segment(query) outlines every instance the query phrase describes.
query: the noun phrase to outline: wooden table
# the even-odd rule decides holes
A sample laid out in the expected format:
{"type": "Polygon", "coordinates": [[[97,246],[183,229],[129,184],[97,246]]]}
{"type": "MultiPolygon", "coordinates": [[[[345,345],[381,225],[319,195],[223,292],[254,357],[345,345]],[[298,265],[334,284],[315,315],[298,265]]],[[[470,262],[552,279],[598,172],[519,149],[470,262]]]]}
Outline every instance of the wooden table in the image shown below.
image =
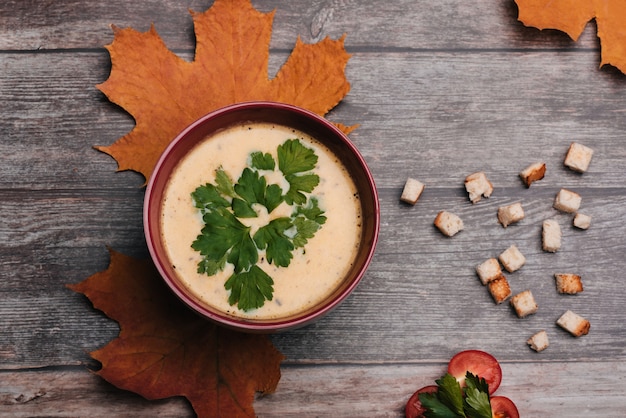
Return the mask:
{"type": "MultiPolygon", "coordinates": [[[[260,417],[400,417],[410,393],[443,374],[448,359],[459,350],[474,348],[489,351],[501,361],[505,378],[498,393],[514,399],[523,417],[613,417],[626,415],[626,281],[626,78],[613,67],[599,68],[600,45],[592,22],[576,44],[560,32],[526,28],[518,22],[515,1],[267,1],[253,0],[254,7],[264,12],[276,9],[271,50],[271,74],[284,62],[299,35],[306,43],[346,35],[346,48],[352,55],[346,72],[353,90],[327,118],[360,127],[350,136],[367,160],[377,182],[382,213],[381,236],[374,261],[356,292],[329,316],[307,328],[272,336],[273,342],[286,357],[277,393],[255,400],[255,409],[260,417]],[[504,250],[515,243],[527,258],[526,266],[508,276],[514,292],[531,288],[540,307],[535,315],[519,320],[507,303],[496,305],[475,275],[474,266],[504,250]],[[571,189],[582,195],[581,210],[593,217],[589,231],[571,228],[571,216],[551,208],[559,188],[571,189]],[[579,175],[562,166],[564,155],[573,140],[595,150],[589,172],[579,175]],[[491,197],[472,206],[463,187],[464,177],[484,170],[496,189],[491,197]],[[591,320],[591,333],[576,339],[554,325],[557,318],[568,308],[591,320]],[[554,254],[541,251],[541,221],[555,217],[563,228],[563,248],[554,254]],[[586,291],[574,297],[556,294],[553,273],[570,271],[582,275],[586,291]],[[460,215],[466,229],[450,240],[432,227],[436,213],[445,209],[460,215]],[[497,207],[519,201],[525,206],[525,220],[503,229],[496,220],[497,207]],[[415,207],[400,202],[399,195],[409,175],[426,183],[426,190],[415,207]],[[536,160],[547,162],[547,177],[526,190],[518,172],[536,160]],[[551,346],[540,354],[529,349],[525,340],[541,328],[548,331],[551,346]]],[[[143,178],[131,172],[116,173],[116,161],[91,146],[109,144],[132,129],[135,122],[94,87],[108,78],[111,58],[103,47],[113,40],[110,24],[145,31],[152,22],[169,47],[182,56],[193,58],[193,27],[188,10],[205,11],[212,1],[34,0],[2,0],[0,7],[0,416],[188,416],[194,413],[183,398],[151,402],[117,389],[87,370],[99,366],[87,355],[117,336],[118,325],[93,309],[87,299],[64,288],[108,267],[108,246],[130,256],[147,257],[141,218],[143,178]]]]}

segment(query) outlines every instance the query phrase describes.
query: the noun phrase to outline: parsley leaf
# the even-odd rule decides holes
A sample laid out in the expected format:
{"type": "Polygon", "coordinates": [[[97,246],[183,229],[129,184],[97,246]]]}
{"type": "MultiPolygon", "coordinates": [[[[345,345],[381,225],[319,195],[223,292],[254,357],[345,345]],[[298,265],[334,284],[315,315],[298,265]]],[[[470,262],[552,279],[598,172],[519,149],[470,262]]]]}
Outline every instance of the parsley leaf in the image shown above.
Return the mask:
{"type": "Polygon", "coordinates": [[[303,204],[306,202],[307,198],[303,192],[310,193],[319,183],[319,176],[312,174],[307,174],[303,175],[287,175],[285,178],[290,186],[289,190],[285,196],[285,201],[289,204],[303,204]]]}
{"type": "Polygon", "coordinates": [[[418,395],[420,401],[422,405],[426,410],[424,413],[424,417],[429,418],[458,418],[458,415],[455,413],[438,399],[437,395],[433,393],[421,393],[418,395]]]}
{"type": "Polygon", "coordinates": [[[203,186],[199,186],[192,194],[192,198],[196,207],[203,210],[206,210],[218,208],[224,208],[230,206],[230,204],[226,199],[222,197],[217,187],[212,184],[208,183],[203,186]]]}
{"type": "Polygon", "coordinates": [[[259,229],[254,236],[254,241],[260,250],[266,250],[266,255],[268,262],[283,267],[287,267],[293,258],[292,251],[295,247],[290,238],[286,235],[286,231],[292,228],[292,222],[290,218],[282,217],[270,221],[269,224],[259,229]]]}
{"type": "Polygon", "coordinates": [[[271,154],[267,153],[263,154],[262,152],[253,152],[250,156],[251,160],[251,164],[252,168],[255,168],[261,170],[275,170],[275,161],[271,154]]]}
{"type": "Polygon", "coordinates": [[[260,175],[258,171],[254,171],[249,168],[245,168],[237,183],[234,187],[234,192],[240,197],[234,197],[232,201],[232,207],[236,216],[242,218],[250,218],[257,217],[257,214],[253,207],[255,203],[265,206],[269,214],[283,201],[282,190],[279,185],[273,184],[267,185],[266,177],[260,175]]]}
{"type": "Polygon", "coordinates": [[[464,416],[463,401],[463,393],[459,384],[455,377],[448,373],[447,373],[440,379],[436,380],[436,382],[439,387],[438,394],[438,398],[454,412],[459,416],[464,416]]]}
{"type": "Polygon", "coordinates": [[[289,267],[295,248],[303,248],[325,222],[326,218],[317,198],[305,194],[311,193],[319,183],[319,176],[312,171],[317,163],[318,158],[313,149],[305,147],[298,139],[289,139],[277,147],[278,170],[289,184],[289,189],[285,194],[279,184],[268,184],[263,171],[276,171],[277,161],[270,153],[254,152],[250,154],[248,167],[244,168],[236,183],[220,166],[215,173],[215,184],[208,183],[198,187],[192,194],[195,207],[199,209],[204,225],[191,247],[203,256],[197,267],[198,272],[211,276],[224,269],[227,263],[234,265],[234,272],[225,283],[225,288],[230,291],[228,302],[245,311],[258,308],[273,297],[273,279],[257,265],[261,251],[265,251],[265,256],[269,263],[279,267],[289,267]],[[291,216],[275,217],[261,227],[251,237],[251,228],[243,224],[239,219],[259,217],[255,205],[265,206],[268,215],[284,202],[293,208],[291,216]]]}
{"type": "Polygon", "coordinates": [[[273,296],[273,281],[271,277],[256,265],[246,272],[235,273],[225,282],[225,289],[231,291],[228,301],[230,305],[238,304],[238,308],[245,310],[255,309],[264,305],[265,300],[272,300],[273,296]]]}
{"type": "Polygon", "coordinates": [[[242,224],[231,212],[224,208],[207,211],[203,216],[204,226],[200,234],[192,244],[193,248],[212,262],[201,262],[197,271],[215,274],[219,270],[223,269],[225,260],[234,265],[236,273],[247,270],[258,261],[258,251],[250,236],[250,228],[242,224]]]}
{"type": "Polygon", "coordinates": [[[319,176],[311,173],[306,173],[314,169],[318,159],[313,150],[306,147],[296,139],[291,139],[279,146],[277,150],[279,169],[283,174],[290,187],[285,196],[285,201],[289,204],[304,204],[307,199],[303,192],[310,193],[319,183],[319,176]]]}
{"type": "Polygon", "coordinates": [[[474,375],[468,371],[466,375],[465,384],[466,382],[465,395],[465,411],[468,416],[479,418],[492,418],[492,413],[488,389],[488,385],[485,379],[474,375]]]}
{"type": "Polygon", "coordinates": [[[280,170],[285,176],[308,171],[313,170],[318,160],[317,156],[312,149],[305,147],[298,139],[291,139],[286,141],[278,147],[277,152],[280,170]]]}
{"type": "Polygon", "coordinates": [[[294,214],[295,217],[294,224],[296,231],[293,237],[293,243],[296,248],[300,248],[307,244],[308,240],[314,237],[315,234],[322,224],[324,224],[327,218],[322,214],[324,213],[319,207],[318,200],[315,198],[311,198],[308,205],[306,207],[298,206],[294,214]]]}
{"type": "Polygon", "coordinates": [[[235,197],[235,192],[233,187],[233,181],[227,173],[220,167],[216,171],[216,178],[217,190],[224,195],[231,197],[235,197]]]}
{"type": "Polygon", "coordinates": [[[457,380],[451,374],[447,373],[441,378],[436,381],[438,388],[437,392],[433,393],[419,393],[419,399],[422,405],[425,409],[424,416],[428,418],[465,418],[469,417],[476,418],[491,418],[492,416],[488,385],[484,378],[480,378],[474,375],[470,372],[466,373],[464,391],[457,380]]]}

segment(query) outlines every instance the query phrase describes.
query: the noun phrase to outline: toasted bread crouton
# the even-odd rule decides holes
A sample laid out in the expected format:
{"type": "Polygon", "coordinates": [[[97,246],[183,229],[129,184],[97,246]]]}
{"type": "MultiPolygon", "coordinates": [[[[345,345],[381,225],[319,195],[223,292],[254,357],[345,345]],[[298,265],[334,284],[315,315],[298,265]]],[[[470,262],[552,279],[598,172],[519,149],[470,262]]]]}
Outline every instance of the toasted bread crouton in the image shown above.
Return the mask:
{"type": "Polygon", "coordinates": [[[436,217],[434,221],[434,225],[445,235],[449,237],[453,236],[462,230],[464,226],[461,218],[454,214],[446,211],[440,211],[436,217]]]}
{"type": "Polygon", "coordinates": [[[510,302],[519,318],[523,318],[529,315],[536,313],[538,309],[538,306],[531,291],[530,290],[526,290],[517,294],[511,298],[510,302]]]}
{"type": "Polygon", "coordinates": [[[482,196],[487,198],[493,193],[493,187],[492,183],[488,180],[484,172],[477,172],[467,176],[465,180],[465,186],[466,190],[469,194],[469,198],[472,203],[475,203],[481,200],[482,196]]]}
{"type": "Polygon", "coordinates": [[[554,208],[563,212],[570,213],[574,213],[579,209],[582,199],[578,193],[570,191],[565,189],[561,189],[556,196],[553,206],[554,208]]]}
{"type": "Polygon", "coordinates": [[[555,252],[559,250],[561,246],[561,231],[560,226],[556,220],[551,219],[543,221],[542,228],[542,246],[544,251],[551,252],[555,252]]]}
{"type": "Polygon", "coordinates": [[[559,326],[567,331],[574,336],[577,337],[588,334],[590,327],[590,322],[584,318],[568,309],[556,322],[559,326]]]}
{"type": "Polygon", "coordinates": [[[524,256],[515,245],[511,245],[511,246],[499,255],[499,259],[502,264],[507,271],[511,273],[521,268],[525,264],[526,260],[524,256]]]}
{"type": "Polygon", "coordinates": [[[533,335],[527,340],[527,344],[535,351],[540,352],[548,348],[549,344],[548,335],[545,330],[541,330],[533,335]]]}
{"type": "Polygon", "coordinates": [[[509,225],[513,223],[517,222],[523,219],[525,215],[522,205],[518,202],[507,206],[502,206],[498,208],[498,220],[505,228],[509,225]]]}
{"type": "Polygon", "coordinates": [[[408,178],[405,183],[401,196],[401,200],[414,206],[421,195],[425,187],[423,183],[413,178],[408,178]]]}
{"type": "Polygon", "coordinates": [[[593,151],[592,149],[576,142],[572,142],[569,148],[564,161],[564,165],[573,170],[582,173],[586,172],[592,159],[593,151]]]}
{"type": "Polygon", "coordinates": [[[558,273],[553,276],[555,276],[557,291],[562,294],[574,294],[579,293],[583,291],[583,286],[581,276],[576,274],[568,273],[558,273]]]}
{"type": "Polygon", "coordinates": [[[509,298],[511,294],[511,290],[508,281],[504,275],[500,274],[497,278],[489,282],[488,285],[489,291],[493,298],[495,303],[499,304],[509,298]]]}
{"type": "Polygon", "coordinates": [[[585,214],[579,213],[578,213],[574,216],[573,221],[573,225],[577,228],[585,230],[589,228],[590,226],[591,220],[591,216],[585,214]]]}
{"type": "Polygon", "coordinates": [[[498,260],[494,258],[491,258],[486,260],[482,263],[476,267],[476,271],[483,285],[485,285],[499,277],[502,273],[498,260]]]}
{"type": "Polygon", "coordinates": [[[533,182],[543,179],[545,175],[546,169],[546,164],[542,162],[538,162],[530,165],[522,171],[519,174],[522,180],[528,189],[533,182]]]}

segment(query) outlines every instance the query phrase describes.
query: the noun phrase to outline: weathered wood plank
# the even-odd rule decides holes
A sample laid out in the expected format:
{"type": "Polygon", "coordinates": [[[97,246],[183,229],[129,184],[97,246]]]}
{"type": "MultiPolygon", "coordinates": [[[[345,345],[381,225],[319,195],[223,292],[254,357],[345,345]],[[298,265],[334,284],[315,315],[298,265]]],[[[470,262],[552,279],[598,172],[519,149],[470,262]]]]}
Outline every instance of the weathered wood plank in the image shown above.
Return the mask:
{"type": "MultiPolygon", "coordinates": [[[[461,49],[599,49],[599,43],[595,33],[596,27],[591,22],[580,40],[575,43],[564,34],[556,31],[539,31],[533,28],[525,28],[517,19],[517,7],[513,0],[497,1],[474,1],[471,8],[454,0],[420,3],[409,0],[385,2],[340,1],[278,2],[263,0],[253,0],[254,7],[265,13],[275,10],[272,44],[272,48],[291,49],[298,35],[306,42],[315,42],[328,35],[334,38],[347,34],[348,48],[373,50],[396,49],[456,50],[461,49]]],[[[111,24],[121,27],[132,27],[140,31],[147,31],[152,23],[171,49],[193,49],[193,22],[188,10],[202,12],[212,5],[213,1],[199,0],[182,2],[153,0],[136,3],[113,0],[106,3],[67,0],[48,2],[37,0],[4,0],[0,6],[0,50],[39,50],[100,48],[112,41],[111,24]]]]}
{"type": "MultiPolygon", "coordinates": [[[[626,168],[623,132],[626,127],[621,77],[580,69],[593,66],[593,54],[559,54],[559,72],[544,73],[556,59],[552,52],[498,56],[488,53],[419,53],[387,54],[356,53],[349,63],[348,77],[354,86],[345,101],[329,115],[330,119],[360,126],[351,136],[368,161],[381,188],[400,185],[399,172],[418,176],[432,187],[456,187],[460,178],[476,170],[486,170],[499,187],[516,184],[516,173],[532,161],[546,160],[552,172],[558,173],[564,186],[622,187],[626,168]],[[562,168],[562,159],[571,140],[578,140],[594,148],[597,153],[588,176],[578,176],[562,168]],[[595,100],[590,100],[589,91],[594,91],[595,100]]],[[[4,70],[0,75],[4,99],[0,104],[3,139],[0,146],[4,164],[0,165],[0,188],[66,188],[139,187],[143,181],[137,177],[115,174],[116,163],[109,157],[93,150],[91,146],[110,144],[133,128],[130,116],[108,102],[94,87],[106,79],[106,56],[102,54],[67,54],[51,56],[38,54],[10,57],[4,61],[4,70]]],[[[276,54],[276,60],[284,60],[285,54],[276,54]]]]}
{"type": "MultiPolygon", "coordinates": [[[[432,382],[445,372],[445,362],[437,363],[396,364],[330,364],[313,367],[285,365],[282,370],[282,377],[276,392],[257,399],[254,406],[258,417],[305,417],[326,416],[349,417],[359,416],[376,417],[403,417],[404,404],[413,391],[432,382]]],[[[90,416],[176,417],[193,416],[191,409],[184,399],[174,398],[151,402],[131,393],[116,389],[98,377],[78,368],[64,370],[53,370],[10,372],[0,372],[0,414],[14,417],[47,416],[83,416],[87,410],[90,416]]],[[[511,398],[516,404],[522,416],[542,416],[547,411],[558,411],[559,416],[578,417],[597,417],[616,416],[626,410],[626,392],[624,388],[625,364],[621,362],[593,362],[593,373],[589,373],[589,365],[575,362],[557,362],[553,363],[503,363],[503,382],[497,394],[511,398]]]]}

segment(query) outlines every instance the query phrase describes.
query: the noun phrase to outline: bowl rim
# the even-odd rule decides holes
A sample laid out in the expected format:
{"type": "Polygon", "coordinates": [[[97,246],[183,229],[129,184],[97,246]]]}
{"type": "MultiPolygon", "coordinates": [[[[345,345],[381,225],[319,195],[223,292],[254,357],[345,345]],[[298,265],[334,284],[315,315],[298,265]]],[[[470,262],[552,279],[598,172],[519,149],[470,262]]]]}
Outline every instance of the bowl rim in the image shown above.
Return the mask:
{"type": "Polygon", "coordinates": [[[199,118],[187,126],[172,140],[161,154],[147,183],[144,199],[143,212],[144,233],[150,256],[160,276],[170,290],[188,307],[201,316],[226,327],[247,332],[273,332],[299,328],[320,318],[330,312],[352,293],[363,277],[374,255],[379,236],[380,224],[380,206],[377,190],[372,173],[360,152],[343,131],[322,116],[303,108],[289,104],[270,101],[248,101],[229,105],[210,112],[199,118]],[[152,216],[152,205],[161,204],[161,200],[153,202],[154,187],[161,174],[161,170],[172,154],[190,134],[208,121],[234,112],[245,111],[254,109],[275,110],[286,112],[293,112],[332,131],[348,149],[351,156],[355,159],[366,178],[368,187],[374,206],[370,215],[374,217],[374,224],[366,254],[355,276],[339,293],[318,307],[279,320],[254,320],[220,313],[218,309],[211,310],[187,294],[187,289],[168,273],[163,264],[167,262],[159,256],[156,241],[160,239],[154,235],[150,224],[155,221],[152,216]]]}

